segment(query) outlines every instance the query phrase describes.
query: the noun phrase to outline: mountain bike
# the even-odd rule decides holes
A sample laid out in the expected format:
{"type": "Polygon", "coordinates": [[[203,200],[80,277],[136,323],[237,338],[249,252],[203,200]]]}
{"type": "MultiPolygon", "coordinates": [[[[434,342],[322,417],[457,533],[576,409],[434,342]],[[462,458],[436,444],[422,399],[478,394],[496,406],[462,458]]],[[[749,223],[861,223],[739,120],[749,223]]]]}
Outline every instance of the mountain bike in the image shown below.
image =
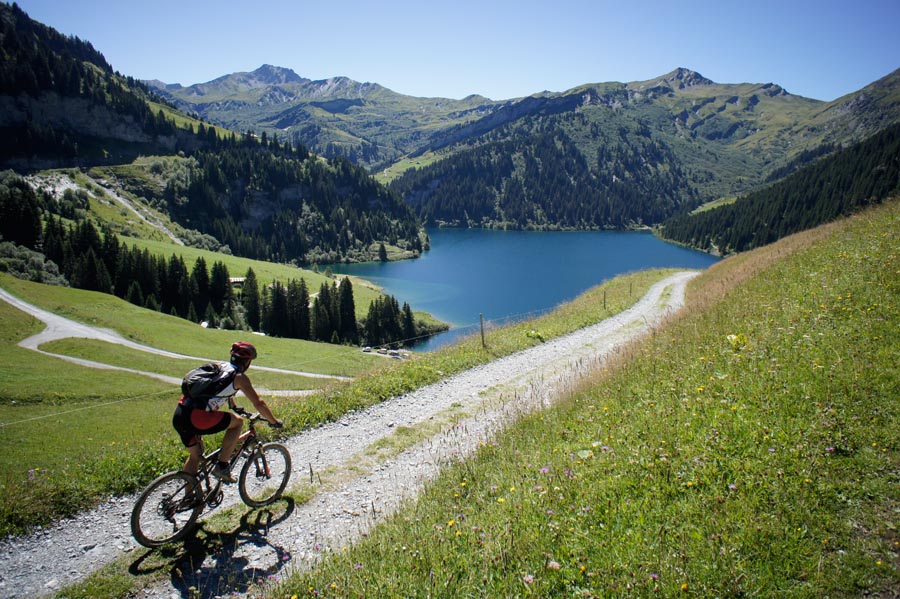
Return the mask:
{"type": "MultiPolygon", "coordinates": [[[[224,497],[222,482],[212,474],[221,449],[217,449],[201,457],[198,473],[194,475],[183,471],[174,471],[159,476],[144,490],[137,500],[131,515],[131,528],[134,538],[143,546],[151,548],[180,540],[189,534],[205,506],[211,509],[220,505],[224,497]]],[[[291,472],[291,455],[283,444],[271,442],[263,443],[259,439],[254,425],[262,416],[257,413],[250,414],[239,406],[232,410],[248,419],[249,427],[239,438],[238,446],[230,461],[232,469],[241,458],[246,458],[238,478],[238,491],[243,502],[252,507],[261,507],[276,501],[286,488],[291,472]]],[[[201,436],[201,455],[205,451],[201,436]]]]}

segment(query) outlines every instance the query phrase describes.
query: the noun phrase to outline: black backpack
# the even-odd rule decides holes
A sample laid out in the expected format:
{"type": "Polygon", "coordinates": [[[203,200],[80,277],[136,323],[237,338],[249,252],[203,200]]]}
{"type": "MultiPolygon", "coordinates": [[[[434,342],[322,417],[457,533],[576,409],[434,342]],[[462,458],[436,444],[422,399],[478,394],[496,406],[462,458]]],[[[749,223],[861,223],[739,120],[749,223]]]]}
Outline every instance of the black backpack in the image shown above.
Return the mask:
{"type": "Polygon", "coordinates": [[[195,408],[205,409],[210,398],[214,397],[228,386],[233,381],[237,371],[227,363],[221,362],[210,362],[192,370],[185,375],[182,382],[182,392],[185,398],[185,405],[195,408]]]}

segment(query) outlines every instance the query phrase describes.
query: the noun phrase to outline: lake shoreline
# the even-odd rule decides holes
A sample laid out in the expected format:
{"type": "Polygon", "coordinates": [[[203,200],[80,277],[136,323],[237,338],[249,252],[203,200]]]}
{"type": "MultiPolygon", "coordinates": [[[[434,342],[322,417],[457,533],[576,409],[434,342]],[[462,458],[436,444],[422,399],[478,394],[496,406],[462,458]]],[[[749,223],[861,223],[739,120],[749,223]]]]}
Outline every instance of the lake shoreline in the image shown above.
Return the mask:
{"type": "Polygon", "coordinates": [[[331,265],[334,272],[364,279],[401,303],[408,303],[415,312],[427,313],[451,325],[449,330],[433,337],[416,347],[417,352],[435,349],[453,342],[462,335],[476,333],[482,317],[488,327],[536,316],[576,297],[588,289],[621,274],[653,268],[673,268],[704,269],[720,259],[705,253],[676,245],[659,238],[648,228],[637,231],[533,231],[482,229],[433,228],[427,230],[431,248],[415,260],[331,265]]]}

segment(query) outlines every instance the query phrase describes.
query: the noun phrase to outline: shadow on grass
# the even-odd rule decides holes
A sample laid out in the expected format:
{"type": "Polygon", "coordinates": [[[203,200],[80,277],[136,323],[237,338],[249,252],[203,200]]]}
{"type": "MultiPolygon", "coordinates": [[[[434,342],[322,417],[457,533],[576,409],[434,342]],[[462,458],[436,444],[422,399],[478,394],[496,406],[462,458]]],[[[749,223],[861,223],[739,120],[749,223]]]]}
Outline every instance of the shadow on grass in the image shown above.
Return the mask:
{"type": "Polygon", "coordinates": [[[267,507],[249,511],[241,517],[240,523],[236,528],[225,531],[214,530],[212,525],[203,522],[183,543],[145,552],[129,566],[129,572],[134,576],[146,576],[168,569],[172,589],[185,599],[209,599],[235,593],[245,594],[252,585],[265,581],[276,574],[292,560],[291,554],[282,547],[270,543],[267,538],[268,530],[289,518],[295,509],[295,502],[289,498],[283,498],[267,507]]]}

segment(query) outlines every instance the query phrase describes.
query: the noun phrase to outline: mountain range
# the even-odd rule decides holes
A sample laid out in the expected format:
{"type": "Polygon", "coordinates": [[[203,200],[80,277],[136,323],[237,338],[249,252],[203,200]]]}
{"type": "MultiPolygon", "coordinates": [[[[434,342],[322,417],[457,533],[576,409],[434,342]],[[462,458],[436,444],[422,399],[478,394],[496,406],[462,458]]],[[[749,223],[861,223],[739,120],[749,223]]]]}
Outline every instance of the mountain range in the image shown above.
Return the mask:
{"type": "Polygon", "coordinates": [[[369,259],[381,242],[414,256],[426,240],[414,232],[417,224],[535,229],[591,229],[654,226],[679,213],[761,189],[836,151],[865,139],[900,119],[900,70],[830,103],[795,95],[774,83],[717,83],[685,67],[646,81],[590,83],[569,90],[498,101],[475,95],[459,100],[405,96],[375,83],[362,83],[343,77],[314,81],[272,64],[189,86],[137,80],[118,74],[89,42],[68,38],[28,18],[17,6],[2,5],[0,20],[4,59],[0,70],[0,164],[23,170],[58,166],[124,165],[144,154],[178,157],[165,172],[142,173],[143,180],[127,182],[137,168],[119,170],[116,179],[183,225],[260,257],[303,260],[369,259]],[[238,159],[255,141],[276,158],[257,159],[275,178],[248,171],[250,162],[238,159]],[[299,160],[303,168],[285,177],[280,160],[299,160]],[[366,180],[366,171],[387,189],[366,180]],[[323,233],[319,220],[330,222],[323,233]]]}
{"type": "Polygon", "coordinates": [[[527,228],[601,228],[653,224],[681,210],[755,190],[840,147],[862,140],[900,118],[900,71],[896,71],[858,91],[829,103],[796,95],[773,83],[718,84],[687,68],[679,68],[651,80],[586,84],[560,93],[543,92],[524,98],[496,101],[475,95],[460,100],[404,96],[374,83],[361,83],[341,77],[314,82],[286,68],[264,65],[252,72],[226,75],[209,82],[186,87],[153,81],[145,82],[184,112],[235,130],[261,132],[302,144],[325,156],[345,156],[395,187],[426,223],[527,228]],[[567,176],[562,182],[528,167],[528,156],[541,147],[560,150],[536,162],[568,163],[567,176]],[[575,210],[586,202],[613,208],[575,210]],[[459,194],[474,191],[481,197],[461,200],[459,194]],[[522,190],[517,182],[531,180],[531,186],[522,190]],[[559,210],[559,196],[570,207],[559,210]]]}
{"type": "Polygon", "coordinates": [[[462,100],[439,98],[417,98],[396,93],[376,83],[359,83],[343,76],[315,81],[301,77],[290,69],[264,64],[254,71],[225,75],[209,82],[184,87],[178,84],[168,84],[155,80],[144,82],[185,112],[236,131],[264,132],[307,145],[310,149],[327,157],[342,155],[364,165],[387,164],[421,147],[422,141],[436,131],[467,123],[491,113],[500,104],[479,96],[470,96],[462,100]]]}

